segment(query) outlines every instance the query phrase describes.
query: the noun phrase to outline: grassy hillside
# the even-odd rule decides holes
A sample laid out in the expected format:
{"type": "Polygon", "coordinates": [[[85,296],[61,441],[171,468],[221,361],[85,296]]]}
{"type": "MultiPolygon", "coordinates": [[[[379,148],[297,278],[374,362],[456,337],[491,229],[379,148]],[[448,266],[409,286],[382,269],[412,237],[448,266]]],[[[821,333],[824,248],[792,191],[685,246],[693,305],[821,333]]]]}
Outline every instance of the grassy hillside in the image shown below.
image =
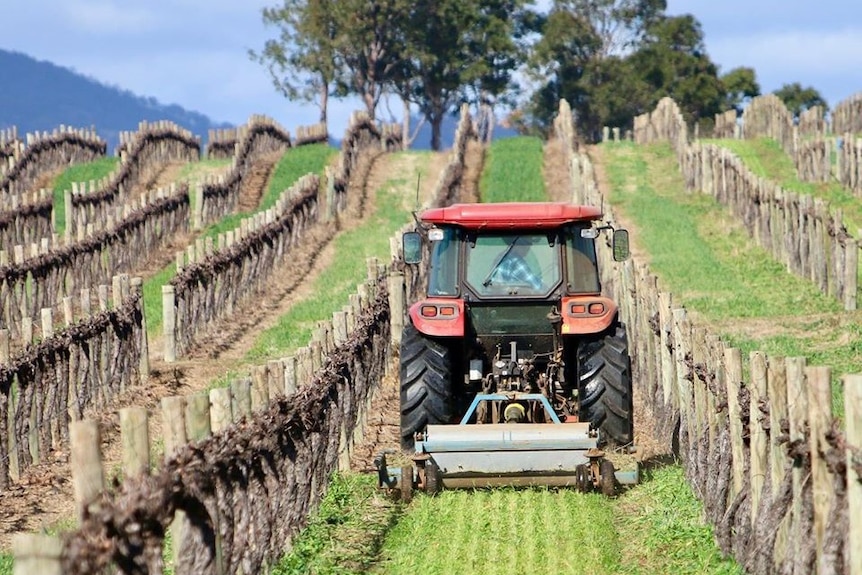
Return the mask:
{"type": "Polygon", "coordinates": [[[759,350],[775,356],[805,356],[810,364],[833,366],[833,397],[836,415],[843,413],[843,393],[839,375],[857,372],[862,362],[862,313],[844,313],[839,302],[819,292],[812,283],[790,273],[750,239],[740,223],[709,196],[686,192],[678,174],[675,157],[668,145],[638,146],[631,144],[607,144],[600,148],[605,160],[612,195],[610,202],[623,212],[633,227],[634,241],[649,253],[652,270],[687,309],[712,325],[714,330],[747,355],[750,351],[759,350]]]}

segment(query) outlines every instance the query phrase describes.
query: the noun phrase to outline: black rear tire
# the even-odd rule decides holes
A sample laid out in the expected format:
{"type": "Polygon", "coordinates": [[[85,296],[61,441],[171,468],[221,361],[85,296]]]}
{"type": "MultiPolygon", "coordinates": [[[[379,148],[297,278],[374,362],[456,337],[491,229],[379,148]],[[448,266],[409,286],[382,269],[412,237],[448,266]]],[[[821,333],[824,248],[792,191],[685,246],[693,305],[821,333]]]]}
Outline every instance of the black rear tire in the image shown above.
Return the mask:
{"type": "Polygon", "coordinates": [[[404,450],[412,450],[414,446],[414,434],[425,429],[428,424],[450,423],[453,415],[452,384],[452,355],[450,350],[444,343],[422,335],[411,323],[405,326],[402,335],[400,361],[400,402],[401,424],[401,445],[404,450]]]}
{"type": "Polygon", "coordinates": [[[619,323],[614,329],[599,339],[582,343],[578,351],[579,387],[579,420],[590,423],[592,429],[599,429],[599,441],[602,446],[615,447],[627,445],[633,442],[633,406],[631,372],[631,364],[628,352],[627,336],[625,326],[619,323]]]}

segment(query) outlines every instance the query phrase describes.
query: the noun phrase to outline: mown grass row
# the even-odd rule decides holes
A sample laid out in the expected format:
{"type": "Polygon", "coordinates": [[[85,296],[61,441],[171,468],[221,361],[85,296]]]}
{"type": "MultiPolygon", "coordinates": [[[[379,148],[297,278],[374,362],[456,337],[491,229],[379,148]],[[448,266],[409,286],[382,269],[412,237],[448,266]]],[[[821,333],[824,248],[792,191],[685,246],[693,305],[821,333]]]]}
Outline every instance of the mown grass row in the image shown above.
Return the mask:
{"type": "MultiPolygon", "coordinates": [[[[353,486],[349,495],[338,491],[339,505],[331,506],[328,495],[321,512],[295,542],[295,548],[273,573],[280,575],[305,573],[326,574],[361,573],[554,573],[740,573],[734,563],[722,559],[712,540],[712,530],[701,521],[702,508],[686,484],[680,465],[670,464],[644,473],[644,482],[614,499],[567,490],[531,489],[506,489],[445,492],[436,497],[417,496],[408,508],[391,510],[378,516],[362,511],[375,496],[371,490],[375,479],[351,474],[337,478],[353,486]],[[340,525],[353,523],[357,511],[372,535],[364,538],[344,535],[340,525]],[[350,541],[358,538],[359,558],[350,541]]],[[[495,177],[494,185],[483,184],[483,201],[544,200],[541,176],[541,145],[524,138],[494,142],[483,175],[484,183],[495,177]],[[512,156],[497,153],[501,147],[504,151],[518,150],[517,166],[522,172],[540,174],[528,187],[516,179],[505,176],[511,166],[502,167],[496,162],[512,163],[512,156]]]]}
{"type": "Polygon", "coordinates": [[[712,143],[729,149],[742,159],[750,170],[757,175],[775,182],[785,189],[797,193],[827,200],[833,209],[843,210],[845,222],[851,234],[855,236],[858,229],[862,229],[862,200],[835,180],[825,183],[812,183],[802,182],[797,178],[796,169],[792,159],[781,147],[777,141],[767,138],[750,140],[725,139],[721,140],[705,140],[704,143],[712,143]]]}
{"type": "Polygon", "coordinates": [[[677,171],[674,157],[668,145],[637,147],[631,144],[609,144],[602,147],[612,190],[611,203],[624,211],[634,228],[635,240],[650,254],[651,270],[661,278],[663,288],[674,293],[677,301],[712,325],[715,331],[746,354],[758,349],[774,356],[804,356],[812,365],[827,365],[833,367],[833,398],[836,416],[843,413],[843,395],[840,375],[859,371],[862,364],[862,329],[859,312],[845,313],[837,301],[819,292],[812,283],[790,273],[750,239],[740,223],[709,196],[686,192],[677,171]]]}

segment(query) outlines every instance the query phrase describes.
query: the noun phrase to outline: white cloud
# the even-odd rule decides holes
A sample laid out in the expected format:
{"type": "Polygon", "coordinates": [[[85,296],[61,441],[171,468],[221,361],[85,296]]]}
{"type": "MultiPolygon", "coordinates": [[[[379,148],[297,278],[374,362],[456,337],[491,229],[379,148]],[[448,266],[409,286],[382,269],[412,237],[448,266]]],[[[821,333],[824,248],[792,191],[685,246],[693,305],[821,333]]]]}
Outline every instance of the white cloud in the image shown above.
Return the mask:
{"type": "Polygon", "coordinates": [[[837,28],[832,30],[788,30],[740,35],[730,35],[707,38],[707,48],[714,61],[720,62],[723,72],[738,66],[749,66],[755,68],[763,91],[773,91],[785,83],[796,82],[815,87],[832,104],[862,89],[862,72],[858,65],[858,54],[862,53],[862,28],[837,28]]]}
{"type": "Polygon", "coordinates": [[[65,22],[75,30],[83,33],[109,36],[132,35],[139,36],[151,33],[158,23],[159,17],[152,7],[146,9],[145,5],[137,5],[109,0],[81,0],[72,2],[68,1],[60,3],[65,22]]]}

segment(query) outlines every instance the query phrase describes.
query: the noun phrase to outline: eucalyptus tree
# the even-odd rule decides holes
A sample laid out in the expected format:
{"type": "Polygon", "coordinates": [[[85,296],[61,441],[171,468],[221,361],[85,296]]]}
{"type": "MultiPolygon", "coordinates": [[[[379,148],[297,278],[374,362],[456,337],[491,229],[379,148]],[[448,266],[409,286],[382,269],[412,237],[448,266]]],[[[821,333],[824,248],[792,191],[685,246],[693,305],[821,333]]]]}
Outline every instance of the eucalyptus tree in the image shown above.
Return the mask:
{"type": "Polygon", "coordinates": [[[419,0],[411,3],[410,17],[405,28],[406,50],[392,88],[405,100],[414,104],[431,127],[431,147],[436,150],[441,148],[441,128],[444,117],[456,111],[461,103],[491,104],[506,93],[511,87],[513,73],[523,59],[523,47],[520,41],[525,32],[523,23],[530,13],[531,0],[419,0]]]}
{"type": "Polygon", "coordinates": [[[275,88],[290,100],[297,99],[316,103],[320,110],[320,121],[326,124],[329,96],[338,94],[336,52],[337,31],[339,26],[334,9],[340,0],[283,0],[280,6],[263,8],[262,13],[263,21],[267,26],[277,28],[279,37],[266,41],[261,52],[250,51],[251,58],[266,66],[270,73],[275,88]]]}
{"type": "Polygon", "coordinates": [[[815,106],[820,106],[827,110],[829,109],[826,101],[816,89],[810,86],[804,87],[798,82],[785,84],[779,89],[774,92],[784,103],[795,118],[798,118],[801,113],[815,106]]]}
{"type": "Polygon", "coordinates": [[[761,89],[756,77],[756,73],[754,69],[750,67],[737,67],[722,75],[720,79],[725,88],[726,94],[724,106],[725,110],[735,109],[738,115],[742,113],[744,105],[748,103],[754,97],[761,95],[761,89]]]}

